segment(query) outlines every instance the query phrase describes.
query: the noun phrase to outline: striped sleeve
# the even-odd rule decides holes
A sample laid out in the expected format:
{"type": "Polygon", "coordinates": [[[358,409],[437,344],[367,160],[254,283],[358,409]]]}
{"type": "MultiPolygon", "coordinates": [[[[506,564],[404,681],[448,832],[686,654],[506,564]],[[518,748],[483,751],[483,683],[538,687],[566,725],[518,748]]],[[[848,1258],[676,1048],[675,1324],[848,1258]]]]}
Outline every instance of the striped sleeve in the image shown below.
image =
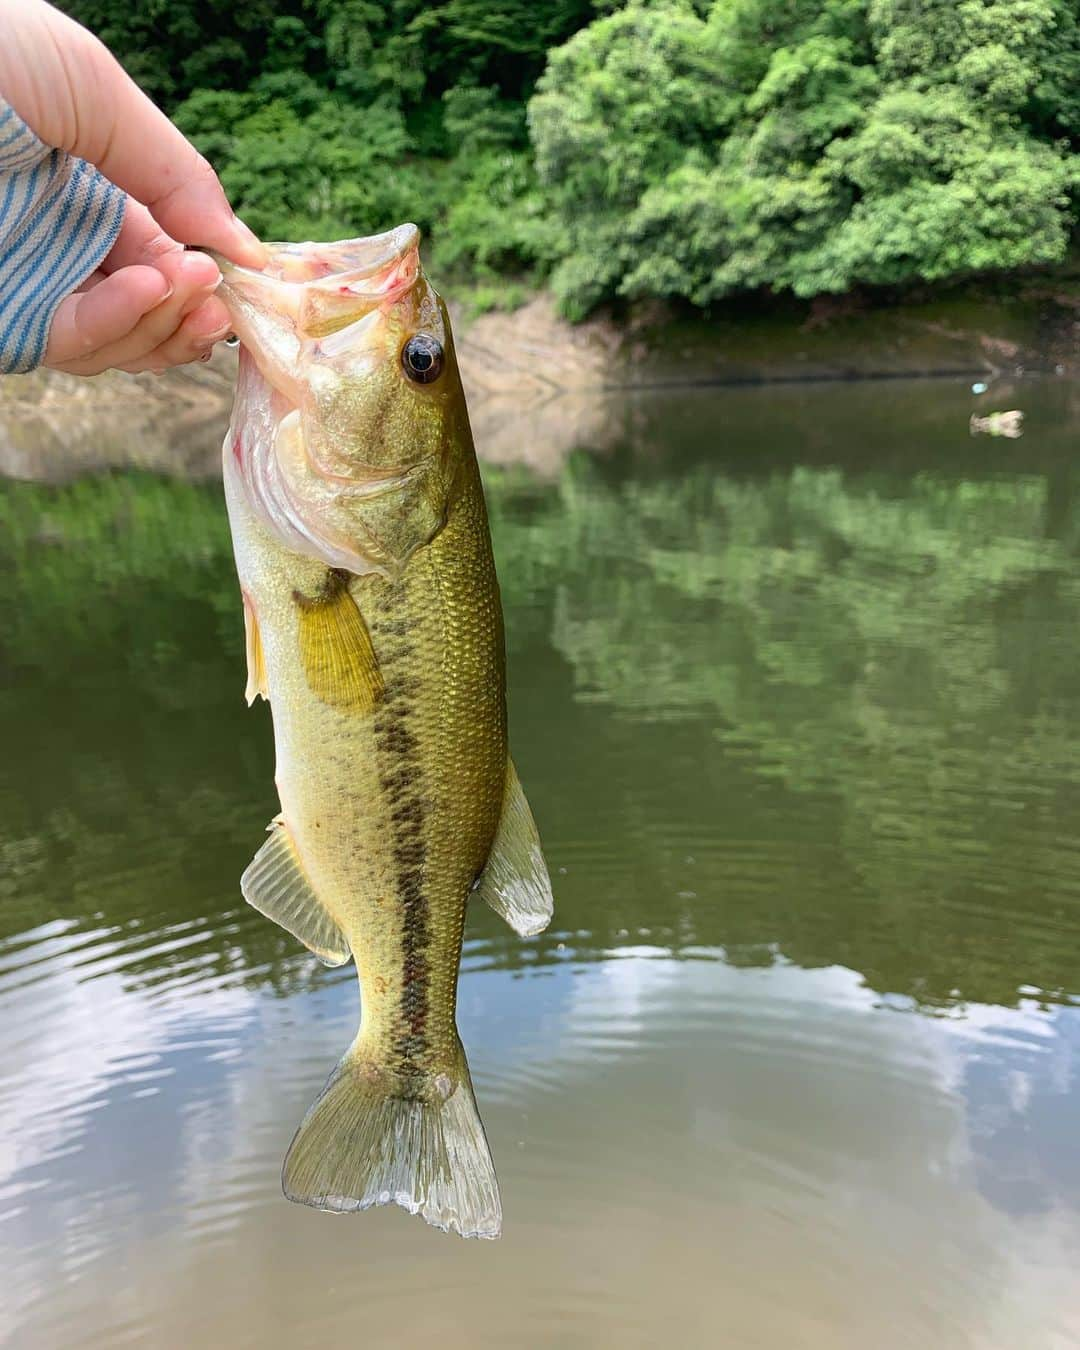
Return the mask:
{"type": "Polygon", "coordinates": [[[114,244],[122,224],[126,195],[85,161],[45,145],[3,100],[0,98],[0,373],[26,372],[43,361],[51,321],[59,304],[96,268],[114,244]]]}

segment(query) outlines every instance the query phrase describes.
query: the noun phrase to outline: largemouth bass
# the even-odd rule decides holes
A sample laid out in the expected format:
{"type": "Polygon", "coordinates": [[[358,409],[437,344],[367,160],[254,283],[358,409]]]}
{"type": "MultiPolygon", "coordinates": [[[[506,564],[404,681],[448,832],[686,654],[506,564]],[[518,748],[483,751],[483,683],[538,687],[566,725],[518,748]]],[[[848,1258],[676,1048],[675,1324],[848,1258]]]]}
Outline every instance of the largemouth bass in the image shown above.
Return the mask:
{"type": "Polygon", "coordinates": [[[261,695],[272,706],[280,812],[240,882],[247,902],[285,928],[329,966],[355,960],[361,991],[360,1031],[298,1129],[283,1165],[283,1189],[290,1199],[337,1212],[395,1202],[439,1228],[467,1236],[498,1237],[501,1226],[500,1194],[454,1016],[466,902],[475,890],[523,936],[543,930],[552,914],[551,888],[533,818],[508,755],[502,618],[483,495],[446,309],[421,270],[416,227],[407,224],[383,235],[331,244],[274,244],[264,273],[224,262],[221,291],[242,345],[234,411],[224,450],[224,480],[246,626],[249,703],[261,695]]]}

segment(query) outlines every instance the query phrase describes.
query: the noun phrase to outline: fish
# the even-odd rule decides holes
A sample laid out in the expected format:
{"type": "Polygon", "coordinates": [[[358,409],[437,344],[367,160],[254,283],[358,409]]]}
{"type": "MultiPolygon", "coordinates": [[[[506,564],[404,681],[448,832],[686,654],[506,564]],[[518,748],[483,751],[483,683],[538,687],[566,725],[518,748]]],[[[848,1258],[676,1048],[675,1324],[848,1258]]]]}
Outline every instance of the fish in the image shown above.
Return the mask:
{"type": "Polygon", "coordinates": [[[484,497],[446,306],[423,272],[418,228],[409,223],[381,234],[334,243],[273,243],[263,272],[216,259],[224,275],[219,290],[241,344],[233,413],[223,449],[224,486],[245,624],[248,705],[261,696],[271,706],[280,810],[239,884],[247,903],[285,929],[329,967],[354,961],[361,993],[359,1031],[299,1126],[284,1161],[281,1184],[288,1199],[336,1213],[395,1203],[439,1229],[467,1237],[496,1238],[503,1222],[499,1189],[454,1012],[467,904],[475,893],[524,937],[542,932],[552,917],[552,889],[536,825],[508,751],[503,619],[484,497]]]}

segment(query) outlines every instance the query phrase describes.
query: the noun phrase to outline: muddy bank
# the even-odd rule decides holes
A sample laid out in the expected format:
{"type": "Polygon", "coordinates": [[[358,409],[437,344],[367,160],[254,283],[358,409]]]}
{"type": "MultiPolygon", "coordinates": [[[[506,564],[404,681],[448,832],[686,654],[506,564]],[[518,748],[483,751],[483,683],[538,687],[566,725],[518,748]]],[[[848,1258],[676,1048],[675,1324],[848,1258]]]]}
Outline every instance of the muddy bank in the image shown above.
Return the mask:
{"type": "MultiPolygon", "coordinates": [[[[457,318],[459,356],[479,453],[491,463],[524,463],[540,473],[552,472],[578,446],[604,450],[617,438],[628,393],[645,389],[686,386],[964,374],[993,383],[1035,370],[1080,374],[1080,303],[1070,295],[1033,292],[997,301],[960,301],[869,312],[825,308],[798,324],[760,316],[678,322],[657,308],[619,326],[602,317],[574,328],[557,317],[549,299],[542,295],[512,314],[487,314],[467,323],[457,318]]],[[[0,380],[0,475],[54,481],[105,468],[132,466],[195,478],[215,476],[231,398],[236,353],[220,346],[212,362],[176,370],[160,378],[112,373],[88,381],[44,371],[0,380]]]]}

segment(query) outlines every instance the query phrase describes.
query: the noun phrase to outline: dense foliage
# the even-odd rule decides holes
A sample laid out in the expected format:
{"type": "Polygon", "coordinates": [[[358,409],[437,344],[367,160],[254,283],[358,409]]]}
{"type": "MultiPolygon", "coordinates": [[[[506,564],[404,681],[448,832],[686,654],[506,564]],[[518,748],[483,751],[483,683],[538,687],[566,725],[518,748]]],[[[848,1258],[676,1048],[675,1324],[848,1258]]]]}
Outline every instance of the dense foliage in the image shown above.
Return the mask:
{"type": "Polygon", "coordinates": [[[615,296],[668,296],[704,305],[733,292],[762,287],[804,296],[1061,261],[1068,249],[1080,176],[1080,25],[1074,0],[600,0],[337,0],[241,1],[68,0],[67,8],[101,35],[217,165],[240,212],[265,236],[336,235],[379,229],[410,216],[430,233],[439,266],[482,275],[547,274],[566,310],[576,316],[615,296]]]}
{"type": "Polygon", "coordinates": [[[1079,131],[1080,34],[1071,0],[718,0],[701,13],[675,2],[631,6],[593,24],[552,55],[530,113],[538,167],[568,232],[568,247],[555,272],[556,289],[579,312],[610,293],[687,296],[701,305],[736,289],[766,285],[806,295],[845,290],[857,283],[895,284],[917,277],[935,281],[971,269],[1007,268],[1059,260],[1066,251],[1070,224],[1068,201],[1078,165],[1066,139],[1079,131]]]}

